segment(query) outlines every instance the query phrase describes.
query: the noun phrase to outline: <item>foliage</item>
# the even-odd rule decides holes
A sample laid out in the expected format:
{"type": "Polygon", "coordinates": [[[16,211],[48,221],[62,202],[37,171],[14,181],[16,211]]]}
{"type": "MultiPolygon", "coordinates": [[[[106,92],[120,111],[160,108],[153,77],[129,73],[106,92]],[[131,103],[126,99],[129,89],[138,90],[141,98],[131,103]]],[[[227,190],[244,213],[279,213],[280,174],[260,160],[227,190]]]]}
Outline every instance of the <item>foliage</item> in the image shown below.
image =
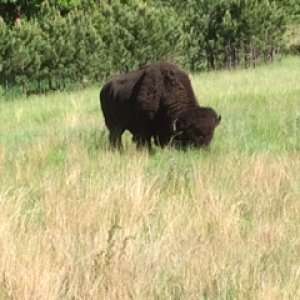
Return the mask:
{"type": "Polygon", "coordinates": [[[44,6],[42,13],[37,21],[23,21],[22,26],[14,27],[1,23],[0,60],[1,64],[0,75],[0,85],[5,86],[12,86],[21,84],[24,90],[30,89],[36,92],[42,85],[42,90],[63,88],[68,84],[83,84],[101,81],[107,76],[121,71],[125,71],[144,63],[162,58],[178,57],[176,41],[180,41],[180,29],[176,29],[176,16],[171,8],[161,10],[132,0],[129,5],[115,2],[111,6],[104,2],[100,4],[89,5],[82,9],[73,9],[65,16],[53,6],[44,6]]]}
{"type": "Polygon", "coordinates": [[[284,11],[273,1],[265,0],[261,1],[245,0],[236,1],[228,0],[229,1],[222,0],[213,2],[204,0],[203,1],[189,0],[186,3],[186,13],[184,17],[184,29],[187,34],[186,51],[188,54],[188,62],[191,69],[196,70],[203,68],[218,68],[226,66],[231,68],[243,62],[246,67],[251,63],[256,64],[258,60],[273,61],[276,52],[280,51],[282,37],[285,27],[286,21],[284,11]]]}
{"type": "Polygon", "coordinates": [[[2,16],[6,22],[10,24],[14,24],[15,20],[21,17],[32,18],[36,16],[40,10],[43,2],[46,2],[43,0],[33,0],[29,1],[19,0],[0,0],[0,17],[2,16]]]}
{"type": "MultiPolygon", "coordinates": [[[[180,30],[176,27],[177,23],[176,16],[173,10],[168,8],[163,10],[144,4],[139,1],[130,1],[126,4],[118,4],[116,0],[109,8],[107,12],[108,25],[104,32],[102,28],[102,35],[106,45],[109,45],[109,49],[112,56],[112,62],[114,69],[119,72],[125,71],[151,61],[166,58],[171,58],[176,56],[177,44],[180,38],[180,30]]],[[[103,21],[96,23],[100,32],[103,25],[103,21]]]]}
{"type": "Polygon", "coordinates": [[[12,10],[0,10],[8,12],[0,20],[0,85],[5,88],[12,86],[21,86],[24,91],[36,92],[64,88],[78,84],[88,84],[104,80],[108,76],[132,69],[155,60],[164,59],[179,63],[193,71],[255,65],[260,63],[273,61],[282,48],[282,39],[286,26],[291,20],[290,15],[292,8],[297,11],[297,1],[254,0],[216,0],[159,1],[123,0],[116,1],[102,0],[62,0],[58,1],[48,0],[23,1],[15,0],[0,0],[0,5],[10,6],[12,10]],[[15,10],[15,14],[9,14],[15,10]]]}
{"type": "Polygon", "coordinates": [[[35,79],[40,69],[41,63],[41,54],[44,47],[39,27],[36,23],[26,23],[23,27],[19,27],[14,30],[8,30],[4,23],[0,24],[0,84],[6,86],[19,84],[25,86],[27,82],[35,79]]]}
{"type": "MultiPolygon", "coordinates": [[[[59,10],[64,12],[69,11],[74,8],[79,4],[80,4],[81,0],[32,0],[28,1],[20,0],[0,0],[0,4],[1,12],[4,11],[3,16],[6,21],[10,23],[14,22],[16,18],[21,17],[25,17],[30,19],[39,16],[45,5],[51,5],[55,6],[59,10]]],[[[0,16],[2,15],[0,12],[0,16]]]]}

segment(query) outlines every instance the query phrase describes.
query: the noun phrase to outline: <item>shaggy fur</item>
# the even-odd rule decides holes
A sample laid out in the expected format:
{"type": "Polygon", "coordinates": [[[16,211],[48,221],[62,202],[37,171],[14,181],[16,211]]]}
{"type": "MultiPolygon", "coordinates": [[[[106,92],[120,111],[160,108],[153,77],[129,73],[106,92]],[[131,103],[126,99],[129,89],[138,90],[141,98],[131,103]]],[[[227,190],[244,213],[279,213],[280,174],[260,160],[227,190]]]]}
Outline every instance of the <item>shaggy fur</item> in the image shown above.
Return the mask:
{"type": "Polygon", "coordinates": [[[155,143],[163,147],[169,144],[172,140],[176,140],[176,144],[184,147],[191,145],[198,147],[209,145],[212,138],[214,129],[219,123],[220,119],[212,109],[204,108],[199,106],[191,85],[190,79],[187,74],[174,65],[169,63],[163,62],[145,66],[138,70],[116,77],[105,84],[100,93],[100,101],[105,120],[106,125],[110,133],[110,143],[112,147],[122,148],[121,136],[125,130],[129,130],[133,135],[133,139],[137,144],[138,147],[147,146],[150,150],[151,146],[151,138],[155,137],[155,143]]]}

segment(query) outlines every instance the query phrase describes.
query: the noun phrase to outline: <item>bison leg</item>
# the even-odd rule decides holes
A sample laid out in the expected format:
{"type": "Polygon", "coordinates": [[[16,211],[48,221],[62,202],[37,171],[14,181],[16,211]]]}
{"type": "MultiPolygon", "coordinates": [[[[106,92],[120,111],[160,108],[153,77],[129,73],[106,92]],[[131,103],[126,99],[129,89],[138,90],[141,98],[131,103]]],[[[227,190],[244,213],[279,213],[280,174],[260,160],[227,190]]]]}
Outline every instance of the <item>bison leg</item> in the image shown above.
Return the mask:
{"type": "Polygon", "coordinates": [[[161,148],[163,148],[167,146],[171,146],[171,144],[172,136],[169,134],[160,134],[155,136],[155,144],[161,148]]]}
{"type": "Polygon", "coordinates": [[[151,136],[149,137],[135,137],[136,145],[138,150],[140,150],[146,147],[147,147],[147,148],[150,154],[152,150],[151,143],[151,136]]]}
{"type": "Polygon", "coordinates": [[[117,127],[110,130],[109,140],[110,144],[110,145],[113,149],[117,149],[121,150],[123,146],[122,147],[122,142],[121,137],[125,129],[117,127]]]}

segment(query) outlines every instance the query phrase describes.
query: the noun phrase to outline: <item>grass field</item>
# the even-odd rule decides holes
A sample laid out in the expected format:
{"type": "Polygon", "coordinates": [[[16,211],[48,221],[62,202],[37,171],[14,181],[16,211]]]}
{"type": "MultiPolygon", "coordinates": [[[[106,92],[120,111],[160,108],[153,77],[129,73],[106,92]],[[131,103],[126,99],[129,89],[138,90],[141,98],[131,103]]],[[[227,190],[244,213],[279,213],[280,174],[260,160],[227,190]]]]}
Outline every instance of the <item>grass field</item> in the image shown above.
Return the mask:
{"type": "Polygon", "coordinates": [[[0,100],[0,299],[227,299],[300,299],[300,58],[289,58],[270,66],[247,70],[213,72],[192,76],[195,91],[201,104],[211,106],[222,115],[222,123],[217,130],[210,151],[193,150],[185,152],[157,149],[154,155],[136,151],[129,134],[125,136],[125,154],[108,151],[108,139],[99,105],[98,95],[100,87],[69,93],[60,93],[10,101],[0,100]]]}

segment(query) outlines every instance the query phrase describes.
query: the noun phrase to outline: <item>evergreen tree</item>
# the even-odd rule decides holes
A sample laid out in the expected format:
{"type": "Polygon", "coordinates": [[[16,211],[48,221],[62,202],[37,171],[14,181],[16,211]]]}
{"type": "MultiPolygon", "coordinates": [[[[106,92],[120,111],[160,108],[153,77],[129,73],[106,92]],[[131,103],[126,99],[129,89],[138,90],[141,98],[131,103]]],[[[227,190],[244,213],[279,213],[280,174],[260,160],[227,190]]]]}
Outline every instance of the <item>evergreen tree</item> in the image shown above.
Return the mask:
{"type": "Polygon", "coordinates": [[[0,6],[9,4],[20,9],[22,20],[21,24],[7,23],[0,16],[0,86],[13,85],[22,86],[24,90],[31,88],[40,89],[36,83],[47,83],[49,89],[65,88],[65,84],[84,84],[102,81],[108,76],[136,68],[143,64],[162,59],[169,60],[183,64],[193,71],[228,67],[233,68],[239,65],[248,66],[263,62],[272,62],[282,46],[282,39],[287,24],[295,21],[290,18],[291,11],[299,12],[299,2],[292,0],[217,0],[189,0],[185,1],[173,0],[144,1],[140,0],[62,0],[58,1],[50,0],[23,1],[17,0],[0,0],[0,6]]]}
{"type": "Polygon", "coordinates": [[[74,55],[76,50],[74,40],[74,33],[70,16],[64,17],[60,16],[60,12],[50,7],[45,14],[40,23],[43,34],[43,40],[46,42],[43,54],[43,60],[41,66],[41,78],[48,78],[49,86],[52,89],[64,84],[64,79],[73,76],[70,74],[71,66],[74,62],[74,55]]]}

